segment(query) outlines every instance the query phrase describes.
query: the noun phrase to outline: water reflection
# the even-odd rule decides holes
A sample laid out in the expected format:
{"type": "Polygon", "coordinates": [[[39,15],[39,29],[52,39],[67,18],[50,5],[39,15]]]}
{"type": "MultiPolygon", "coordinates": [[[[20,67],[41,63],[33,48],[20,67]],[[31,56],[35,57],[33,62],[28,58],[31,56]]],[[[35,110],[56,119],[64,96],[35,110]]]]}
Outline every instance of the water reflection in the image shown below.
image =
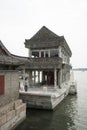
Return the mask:
{"type": "Polygon", "coordinates": [[[59,122],[58,126],[60,129],[61,130],[76,130],[75,119],[75,118],[77,115],[77,97],[75,96],[69,96],[60,104],[61,105],[57,107],[59,108],[55,111],[54,116],[55,120],[59,120],[59,122]]]}
{"type": "Polygon", "coordinates": [[[73,96],[68,96],[64,101],[60,103],[58,107],[57,107],[55,111],[38,110],[32,109],[28,109],[27,113],[27,117],[25,121],[14,130],[76,130],[75,119],[75,118],[77,114],[77,97],[73,96]]]}
{"type": "Polygon", "coordinates": [[[78,112],[78,115],[76,119],[76,122],[77,130],[87,130],[87,71],[84,72],[78,71],[76,72],[75,73],[75,79],[77,79],[78,83],[78,87],[77,85],[78,89],[78,98],[77,103],[78,107],[77,105],[78,112]]]}

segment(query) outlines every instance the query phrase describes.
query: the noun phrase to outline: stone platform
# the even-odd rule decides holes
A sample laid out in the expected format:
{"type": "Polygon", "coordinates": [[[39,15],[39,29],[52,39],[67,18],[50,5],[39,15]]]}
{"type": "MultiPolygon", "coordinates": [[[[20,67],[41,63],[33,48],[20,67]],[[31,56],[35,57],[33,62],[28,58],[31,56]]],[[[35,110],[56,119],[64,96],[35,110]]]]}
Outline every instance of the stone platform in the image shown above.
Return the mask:
{"type": "Polygon", "coordinates": [[[60,89],[56,88],[51,88],[49,89],[48,87],[38,88],[29,88],[27,92],[23,91],[20,91],[19,98],[20,96],[20,100],[21,98],[25,104],[26,103],[28,108],[32,108],[45,109],[52,110],[65,98],[68,94],[69,90],[69,86],[65,85],[67,86],[63,86],[65,87],[60,89]]]}

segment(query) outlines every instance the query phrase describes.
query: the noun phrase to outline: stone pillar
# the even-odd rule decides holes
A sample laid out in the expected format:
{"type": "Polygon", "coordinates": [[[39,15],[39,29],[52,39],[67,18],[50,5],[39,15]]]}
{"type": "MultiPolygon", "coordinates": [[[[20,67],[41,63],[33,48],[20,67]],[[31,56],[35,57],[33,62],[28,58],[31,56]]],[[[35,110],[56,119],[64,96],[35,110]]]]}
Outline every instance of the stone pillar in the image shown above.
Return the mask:
{"type": "Polygon", "coordinates": [[[29,71],[29,86],[33,85],[32,84],[32,71],[29,71]]]}
{"type": "Polygon", "coordinates": [[[56,89],[57,85],[57,69],[55,67],[54,72],[54,86],[56,89]]]}
{"type": "Polygon", "coordinates": [[[50,49],[48,52],[48,57],[50,57],[50,49]]]}
{"type": "Polygon", "coordinates": [[[59,53],[59,57],[62,57],[61,47],[60,45],[58,49],[59,53]]]}
{"type": "Polygon", "coordinates": [[[45,75],[43,70],[42,73],[42,82],[45,81],[45,75]]]}
{"type": "Polygon", "coordinates": [[[40,79],[41,77],[40,82],[42,82],[42,71],[40,71],[40,79]]]}
{"type": "Polygon", "coordinates": [[[61,88],[62,80],[62,69],[60,69],[59,72],[59,88],[61,88]]]}
{"type": "Polygon", "coordinates": [[[29,48],[29,57],[31,57],[31,50],[29,48]]]}
{"type": "Polygon", "coordinates": [[[25,91],[25,66],[22,71],[23,71],[23,79],[22,86],[22,90],[25,91]]]}
{"type": "Polygon", "coordinates": [[[44,52],[44,59],[45,57],[45,50],[44,52]]]}
{"type": "Polygon", "coordinates": [[[23,68],[23,84],[25,87],[25,68],[23,68]]]}
{"type": "Polygon", "coordinates": [[[39,57],[41,57],[41,51],[39,51],[39,57]]]}
{"type": "Polygon", "coordinates": [[[36,80],[35,70],[34,72],[34,86],[35,84],[35,78],[36,80]]]}

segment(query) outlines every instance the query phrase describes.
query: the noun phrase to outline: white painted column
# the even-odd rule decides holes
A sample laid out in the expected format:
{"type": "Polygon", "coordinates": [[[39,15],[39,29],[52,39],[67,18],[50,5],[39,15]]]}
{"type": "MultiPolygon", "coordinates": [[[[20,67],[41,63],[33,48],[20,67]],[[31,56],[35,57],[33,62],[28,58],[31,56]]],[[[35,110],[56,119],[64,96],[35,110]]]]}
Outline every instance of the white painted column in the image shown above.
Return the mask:
{"type": "Polygon", "coordinates": [[[57,85],[57,69],[55,67],[54,72],[54,86],[56,89],[57,85]]]}

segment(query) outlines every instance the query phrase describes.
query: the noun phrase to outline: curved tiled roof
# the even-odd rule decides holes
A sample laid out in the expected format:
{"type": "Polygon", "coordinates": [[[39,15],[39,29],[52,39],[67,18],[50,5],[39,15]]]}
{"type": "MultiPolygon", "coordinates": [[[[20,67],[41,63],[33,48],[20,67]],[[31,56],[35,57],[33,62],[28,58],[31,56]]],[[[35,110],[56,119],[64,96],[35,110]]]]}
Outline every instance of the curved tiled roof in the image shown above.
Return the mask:
{"type": "Polygon", "coordinates": [[[57,39],[60,39],[61,37],[57,35],[44,26],[30,39],[28,40],[33,41],[43,41],[41,42],[46,41],[57,39]]]}
{"type": "MultiPolygon", "coordinates": [[[[59,40],[63,37],[61,36],[59,36],[54,33],[50,30],[44,26],[31,38],[26,40],[28,43],[28,41],[31,42],[47,42],[51,40],[59,40]]],[[[25,44],[26,44],[26,43],[25,42],[25,44]]]]}
{"type": "Polygon", "coordinates": [[[9,65],[13,64],[11,65],[19,65],[24,64],[27,60],[28,62],[28,58],[27,57],[23,57],[11,54],[6,48],[0,40],[0,48],[2,51],[2,53],[0,53],[0,64],[4,64],[5,66],[5,64],[9,65]]]}
{"type": "Polygon", "coordinates": [[[63,47],[67,50],[65,51],[68,51],[69,54],[71,57],[72,53],[64,37],[65,36],[59,36],[57,35],[53,32],[44,26],[31,38],[24,41],[26,42],[24,43],[26,48],[36,49],[39,48],[50,48],[48,47],[53,48],[51,47],[65,46],[63,47]]]}

